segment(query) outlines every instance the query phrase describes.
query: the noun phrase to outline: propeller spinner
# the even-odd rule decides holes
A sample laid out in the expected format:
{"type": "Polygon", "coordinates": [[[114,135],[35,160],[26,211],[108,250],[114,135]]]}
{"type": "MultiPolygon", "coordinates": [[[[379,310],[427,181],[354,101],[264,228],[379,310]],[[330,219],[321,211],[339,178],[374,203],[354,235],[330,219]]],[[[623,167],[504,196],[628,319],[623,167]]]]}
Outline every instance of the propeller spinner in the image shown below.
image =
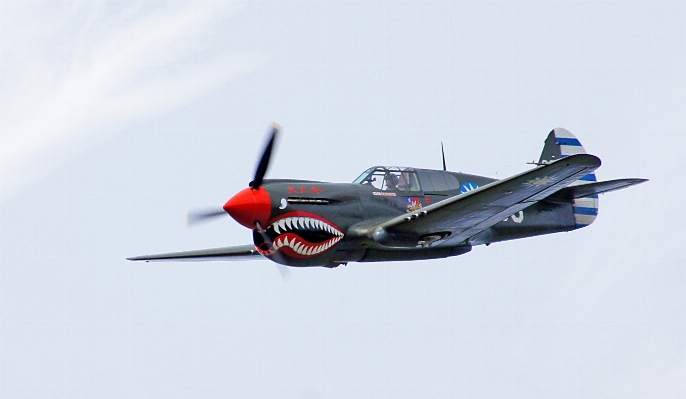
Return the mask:
{"type": "Polygon", "coordinates": [[[273,148],[281,128],[278,124],[273,124],[270,137],[263,151],[253,179],[249,185],[250,187],[240,191],[225,203],[222,211],[217,210],[189,212],[186,218],[187,225],[192,225],[209,220],[227,213],[240,224],[251,229],[262,229],[258,226],[266,225],[271,212],[271,200],[267,191],[261,187],[263,180],[268,168],[273,148]]]}
{"type": "Polygon", "coordinates": [[[259,187],[255,189],[249,188],[240,191],[236,194],[224,204],[223,209],[240,224],[251,229],[255,229],[259,225],[265,225],[267,222],[271,213],[271,199],[266,189],[259,187]]]}

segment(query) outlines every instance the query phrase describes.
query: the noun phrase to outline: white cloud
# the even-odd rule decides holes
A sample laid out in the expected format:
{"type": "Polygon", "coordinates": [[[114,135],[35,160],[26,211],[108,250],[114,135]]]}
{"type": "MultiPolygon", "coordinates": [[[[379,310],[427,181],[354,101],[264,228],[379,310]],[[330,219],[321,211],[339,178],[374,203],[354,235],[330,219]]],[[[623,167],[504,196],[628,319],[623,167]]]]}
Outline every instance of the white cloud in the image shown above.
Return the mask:
{"type": "Polygon", "coordinates": [[[77,142],[98,140],[96,127],[115,125],[121,126],[143,117],[165,112],[205,94],[234,77],[252,70],[266,61],[266,55],[256,52],[207,51],[206,46],[218,24],[240,8],[233,4],[216,2],[166,3],[150,2],[141,4],[62,2],[45,7],[43,3],[4,3],[0,6],[2,55],[0,69],[0,119],[1,191],[3,200],[51,172],[65,157],[73,154],[67,149],[77,142]],[[61,151],[62,159],[53,153],[61,151]]]}

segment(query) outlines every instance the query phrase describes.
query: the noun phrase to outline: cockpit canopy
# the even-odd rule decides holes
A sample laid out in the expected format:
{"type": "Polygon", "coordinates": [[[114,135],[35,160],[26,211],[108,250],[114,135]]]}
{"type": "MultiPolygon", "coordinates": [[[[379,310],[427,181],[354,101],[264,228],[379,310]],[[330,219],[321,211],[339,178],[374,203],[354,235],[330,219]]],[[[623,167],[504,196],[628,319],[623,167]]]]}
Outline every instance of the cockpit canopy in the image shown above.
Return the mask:
{"type": "Polygon", "coordinates": [[[427,192],[458,190],[460,187],[459,182],[456,176],[450,172],[402,167],[396,167],[376,166],[366,170],[352,182],[358,184],[368,184],[379,190],[386,191],[394,191],[419,192],[423,190],[427,192]]]}
{"type": "Polygon", "coordinates": [[[386,191],[412,191],[416,192],[421,191],[416,171],[412,168],[389,167],[377,166],[368,169],[355,179],[353,183],[362,184],[368,184],[379,190],[386,191]]]}

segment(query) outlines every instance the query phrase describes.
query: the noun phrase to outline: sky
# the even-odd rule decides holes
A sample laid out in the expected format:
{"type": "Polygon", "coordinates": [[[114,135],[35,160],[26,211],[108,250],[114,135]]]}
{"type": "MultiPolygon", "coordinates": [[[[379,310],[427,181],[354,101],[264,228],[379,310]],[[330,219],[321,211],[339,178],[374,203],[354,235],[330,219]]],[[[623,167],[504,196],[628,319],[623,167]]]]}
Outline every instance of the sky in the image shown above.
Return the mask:
{"type": "Polygon", "coordinates": [[[686,113],[686,2],[431,2],[19,1],[0,1],[0,398],[226,398],[451,398],[455,397],[560,398],[596,397],[679,398],[686,396],[686,265],[681,218],[686,189],[681,180],[686,113]],[[186,230],[183,216],[190,209],[219,207],[250,181],[271,122],[284,127],[267,176],[348,182],[372,165],[398,165],[441,169],[440,142],[444,143],[448,169],[500,178],[527,170],[538,157],[550,129],[566,127],[604,164],[595,172],[599,179],[649,178],[649,183],[601,196],[599,218],[583,230],[478,247],[466,255],[447,259],[294,269],[286,280],[272,262],[131,263],[128,256],[251,243],[251,233],[228,217],[186,230]]]}

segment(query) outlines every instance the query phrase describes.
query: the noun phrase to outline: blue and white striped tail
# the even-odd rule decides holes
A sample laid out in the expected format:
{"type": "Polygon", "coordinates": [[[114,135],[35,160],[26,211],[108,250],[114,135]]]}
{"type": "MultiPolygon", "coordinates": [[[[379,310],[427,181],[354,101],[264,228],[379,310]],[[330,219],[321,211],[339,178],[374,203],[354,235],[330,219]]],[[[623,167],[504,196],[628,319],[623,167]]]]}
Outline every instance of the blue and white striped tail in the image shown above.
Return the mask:
{"type": "MultiPolygon", "coordinates": [[[[585,154],[586,152],[580,142],[572,133],[565,129],[561,128],[557,128],[550,132],[546,140],[540,163],[547,163],[554,160],[577,154],[585,154]]],[[[574,217],[576,228],[581,228],[590,225],[596,218],[598,214],[599,203],[597,195],[584,198],[574,199],[572,203],[574,212],[574,217]]],[[[571,186],[587,184],[598,181],[597,180],[594,172],[585,176],[570,185],[571,186]]]]}

